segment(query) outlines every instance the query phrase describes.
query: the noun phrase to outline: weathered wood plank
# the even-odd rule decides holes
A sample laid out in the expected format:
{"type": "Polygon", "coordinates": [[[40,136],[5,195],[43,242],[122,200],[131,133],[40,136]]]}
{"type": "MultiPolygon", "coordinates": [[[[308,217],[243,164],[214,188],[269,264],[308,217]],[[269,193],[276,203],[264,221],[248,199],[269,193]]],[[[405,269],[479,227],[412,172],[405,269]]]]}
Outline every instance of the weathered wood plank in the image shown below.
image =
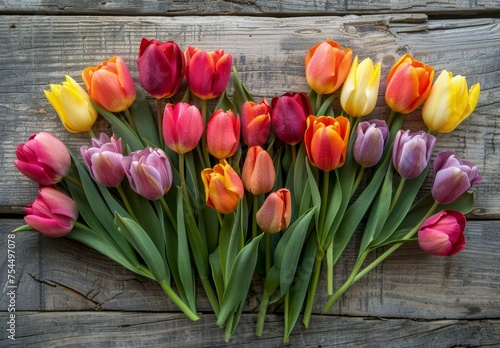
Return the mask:
{"type": "Polygon", "coordinates": [[[182,1],[167,0],[163,1],[134,0],[125,2],[121,1],[93,1],[49,0],[41,2],[37,0],[27,0],[19,1],[7,0],[0,3],[0,12],[9,13],[50,14],[90,14],[107,15],[111,14],[130,15],[168,15],[231,14],[246,15],[250,14],[285,15],[310,14],[329,15],[386,13],[397,12],[416,12],[432,14],[444,14],[472,15],[480,13],[488,13],[489,16],[492,11],[500,11],[500,7],[495,0],[472,1],[466,0],[440,0],[436,1],[418,0],[391,1],[387,0],[378,1],[360,0],[324,0],[311,2],[306,0],[271,0],[227,1],[223,0],[211,1],[198,0],[182,1]]]}
{"type": "MultiPolygon", "coordinates": [[[[278,315],[270,315],[266,323],[266,327],[262,337],[256,337],[253,331],[256,315],[245,315],[231,340],[227,344],[223,338],[223,331],[215,325],[215,316],[208,314],[203,314],[198,322],[194,323],[178,314],[164,313],[82,312],[55,312],[51,313],[21,312],[16,315],[16,341],[8,341],[9,347],[86,347],[90,346],[111,347],[133,346],[138,347],[164,346],[173,347],[220,347],[224,346],[255,347],[360,347],[452,347],[456,346],[479,347],[491,347],[500,345],[500,320],[486,320],[470,321],[450,320],[418,321],[402,319],[385,319],[314,316],[312,326],[307,330],[300,324],[294,329],[288,344],[282,343],[283,319],[278,315]]],[[[2,312],[2,323],[5,316],[2,312]]]]}
{"type": "MultiPolygon", "coordinates": [[[[465,250],[452,258],[433,257],[422,252],[416,244],[402,247],[379,267],[357,283],[335,304],[330,313],[338,315],[422,319],[472,319],[499,318],[500,308],[500,275],[497,268],[500,263],[500,242],[498,238],[497,222],[472,221],[468,224],[466,232],[468,243],[465,250]]],[[[18,287],[17,310],[54,311],[105,310],[130,311],[160,311],[177,312],[176,308],[155,283],[130,272],[98,253],[74,241],[63,239],[50,239],[35,233],[24,233],[16,236],[16,279],[18,287]]],[[[336,288],[347,278],[356,257],[359,238],[355,238],[336,267],[334,277],[336,288]]],[[[245,312],[256,312],[262,292],[262,280],[257,277],[253,283],[246,304],[245,312]]],[[[20,225],[23,220],[0,220],[0,250],[7,250],[7,232],[20,225]]],[[[328,299],[325,282],[320,282],[314,313],[321,314],[328,299]]],[[[199,287],[198,309],[202,312],[211,311],[208,303],[199,287]]],[[[6,253],[0,253],[0,269],[6,269],[6,253]]],[[[5,310],[8,305],[8,299],[2,296],[0,310],[5,310]]],[[[282,312],[281,304],[277,304],[269,310],[278,313],[282,312]]]]}
{"type": "MultiPolygon", "coordinates": [[[[484,177],[484,184],[477,187],[476,209],[469,216],[483,218],[500,218],[500,201],[498,191],[500,159],[499,150],[495,145],[500,134],[500,83],[498,61],[500,53],[499,19],[443,20],[426,21],[426,16],[414,14],[397,15],[333,17],[269,18],[247,17],[177,17],[173,18],[143,17],[0,16],[0,36],[4,42],[0,63],[0,167],[2,171],[0,178],[0,213],[21,213],[23,206],[31,202],[36,195],[36,185],[20,175],[12,164],[15,158],[15,147],[35,131],[50,131],[76,149],[87,142],[86,135],[69,134],[62,128],[54,111],[43,95],[43,90],[48,88],[49,83],[60,83],[67,73],[78,80],[82,69],[117,54],[124,58],[137,82],[137,69],[135,65],[139,43],[142,37],[176,40],[183,48],[194,45],[207,49],[223,48],[234,55],[234,62],[248,88],[256,98],[279,95],[287,91],[308,91],[303,72],[303,59],[309,47],[322,40],[332,38],[349,47],[362,58],[369,57],[382,63],[383,77],[400,54],[410,52],[439,70],[446,68],[456,74],[465,75],[471,83],[481,82],[482,91],[478,106],[472,117],[451,134],[440,135],[436,151],[452,148],[461,156],[477,162],[484,177]]],[[[384,117],[389,114],[383,100],[384,78],[381,84],[379,102],[373,116],[384,117]]],[[[413,129],[424,127],[417,111],[407,117],[407,125],[413,129]]],[[[97,129],[104,123],[100,120],[97,129]]]]}

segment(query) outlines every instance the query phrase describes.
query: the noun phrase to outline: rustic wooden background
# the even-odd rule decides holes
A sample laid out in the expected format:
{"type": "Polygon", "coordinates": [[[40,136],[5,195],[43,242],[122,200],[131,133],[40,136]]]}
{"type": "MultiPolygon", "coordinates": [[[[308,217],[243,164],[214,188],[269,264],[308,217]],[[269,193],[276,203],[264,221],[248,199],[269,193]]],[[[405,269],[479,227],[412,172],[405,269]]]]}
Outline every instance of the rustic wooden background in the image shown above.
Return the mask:
{"type": "MultiPolygon", "coordinates": [[[[500,200],[499,196],[500,168],[500,7],[498,0],[394,1],[342,0],[154,1],[2,0],[0,5],[0,283],[2,290],[0,309],[1,346],[73,347],[102,346],[114,347],[131,346],[225,346],[222,329],[217,328],[206,299],[199,297],[200,320],[194,324],[181,315],[155,284],[127,271],[96,252],[70,240],[54,240],[32,233],[16,235],[16,341],[7,340],[7,233],[22,223],[23,207],[36,197],[37,186],[20,175],[13,165],[16,146],[35,131],[50,131],[76,149],[87,141],[86,136],[69,134],[63,128],[43,93],[50,83],[61,83],[66,73],[80,81],[81,70],[113,55],[122,55],[136,79],[138,74],[135,62],[141,37],[176,41],[183,47],[193,45],[206,49],[222,48],[233,54],[235,65],[253,95],[271,97],[287,91],[308,91],[303,72],[303,59],[309,47],[324,39],[333,39],[354,50],[355,54],[382,62],[383,76],[399,56],[407,52],[435,67],[438,74],[443,68],[466,77],[470,83],[481,82],[481,96],[474,114],[452,133],[438,136],[437,150],[454,149],[461,157],[477,162],[485,182],[476,188],[476,206],[468,216],[466,250],[451,258],[430,257],[413,245],[403,247],[382,265],[354,286],[335,304],[329,315],[322,315],[322,307],[327,299],[325,285],[321,283],[310,330],[298,324],[286,346],[301,347],[353,346],[382,347],[405,347],[500,346],[500,200]]],[[[251,290],[240,325],[229,345],[272,347],[282,346],[283,319],[281,306],[272,307],[261,339],[253,335],[262,283],[257,281],[251,290]]],[[[355,258],[357,240],[353,240],[336,269],[335,278],[339,285],[346,278],[355,258]]],[[[413,129],[423,128],[418,110],[407,118],[407,126],[413,129]]],[[[385,85],[383,80],[375,114],[382,117],[388,113],[382,97],[385,85]]]]}

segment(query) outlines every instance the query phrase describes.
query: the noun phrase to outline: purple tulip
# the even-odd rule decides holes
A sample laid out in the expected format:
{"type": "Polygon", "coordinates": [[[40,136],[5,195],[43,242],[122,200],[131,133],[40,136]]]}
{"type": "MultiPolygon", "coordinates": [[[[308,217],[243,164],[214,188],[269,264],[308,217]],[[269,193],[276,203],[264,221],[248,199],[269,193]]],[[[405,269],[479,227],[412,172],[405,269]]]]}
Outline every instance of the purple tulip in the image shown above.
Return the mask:
{"type": "Polygon", "coordinates": [[[379,162],[381,158],[389,137],[389,130],[385,121],[376,119],[374,120],[359,122],[357,129],[356,138],[353,151],[354,158],[359,164],[367,168],[374,166],[379,162]]]}
{"type": "Polygon", "coordinates": [[[402,130],[398,132],[394,141],[392,159],[395,168],[401,176],[406,179],[412,179],[418,177],[428,165],[436,139],[435,137],[422,131],[411,134],[409,130],[405,131],[402,130]]]}
{"type": "Polygon", "coordinates": [[[16,151],[16,155],[18,159],[13,163],[22,174],[42,185],[52,185],[59,182],[68,173],[71,163],[71,157],[64,143],[50,134],[45,132],[32,134],[25,144],[18,144],[16,151]]]}
{"type": "Polygon", "coordinates": [[[154,149],[147,147],[146,149],[133,152],[128,156],[123,157],[122,164],[131,187],[136,193],[150,200],[159,200],[170,189],[172,182],[172,172],[169,160],[163,150],[159,149],[154,149]]]}
{"type": "Polygon", "coordinates": [[[466,219],[463,213],[457,211],[445,210],[431,216],[423,223],[418,232],[418,243],[421,248],[428,253],[438,256],[451,256],[457,253],[463,249],[466,243],[464,234],[464,230],[466,225],[466,219]]]}
{"type": "Polygon", "coordinates": [[[471,162],[462,160],[452,151],[444,151],[439,153],[438,153],[434,162],[434,180],[431,192],[434,199],[441,204],[448,204],[452,203],[465,193],[473,184],[480,183],[482,182],[482,177],[478,170],[477,166],[471,162]]]}
{"type": "Polygon", "coordinates": [[[272,109],[271,118],[272,126],[278,138],[285,143],[293,145],[298,143],[303,139],[306,128],[306,118],[312,114],[311,106],[306,94],[304,93],[287,93],[280,97],[272,99],[272,109]]]}
{"type": "Polygon", "coordinates": [[[78,217],[78,211],[76,203],[69,197],[52,187],[48,186],[40,189],[37,197],[33,203],[25,207],[26,215],[24,219],[27,224],[34,229],[47,236],[55,238],[62,237],[71,231],[75,222],[78,217]]]}
{"type": "Polygon", "coordinates": [[[125,172],[121,164],[121,161],[123,157],[122,152],[121,139],[116,140],[114,134],[110,139],[108,135],[102,132],[99,139],[93,138],[92,143],[93,147],[83,146],[81,148],[82,157],[93,179],[100,184],[107,187],[115,187],[119,185],[125,176],[125,172]]]}

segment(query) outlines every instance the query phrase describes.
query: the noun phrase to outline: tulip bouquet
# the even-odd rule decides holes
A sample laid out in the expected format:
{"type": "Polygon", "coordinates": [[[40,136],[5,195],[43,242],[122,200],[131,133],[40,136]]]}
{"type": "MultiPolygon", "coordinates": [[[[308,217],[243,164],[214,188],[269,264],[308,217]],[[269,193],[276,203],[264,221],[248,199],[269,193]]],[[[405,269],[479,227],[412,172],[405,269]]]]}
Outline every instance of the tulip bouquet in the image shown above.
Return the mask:
{"type": "Polygon", "coordinates": [[[352,285],[405,243],[417,240],[422,249],[434,255],[451,256],[464,248],[465,214],[473,208],[472,185],[482,180],[476,166],[448,150],[435,155],[431,193],[420,192],[431,165],[436,132],[450,132],[473,112],[479,96],[479,84],[468,89],[465,78],[443,71],[434,83],[434,69],[406,54],[396,62],[388,74],[385,99],[392,111],[386,120],[364,118],[372,112],[377,101],[382,64],[375,64],[368,58],[360,62],[353,52],[333,41],[324,41],[311,48],[305,58],[305,73],[311,92],[296,92],[255,102],[232,66],[232,56],[221,50],[209,52],[190,46],[183,52],[175,42],[142,39],[137,64],[140,86],[135,84],[124,61],[118,56],[83,70],[82,77],[87,93],[72,77],[44,92],[69,132],[89,132],[92,144],[82,146],[78,155],[49,133],[39,132],[17,147],[15,165],[19,171],[40,184],[39,196],[26,209],[25,225],[15,231],[36,230],[50,237],[66,236],[92,247],[133,272],[156,281],[175,304],[191,319],[196,321],[196,281],[200,282],[217,318],[217,324],[225,329],[225,339],[229,339],[237,326],[255,273],[264,279],[255,334],[262,335],[268,304],[283,301],[286,341],[302,311],[304,325],[308,328],[318,284],[324,265],[330,297],[324,312],[352,285]],[[335,292],[333,288],[333,268],[356,231],[362,234],[359,252],[350,277],[335,292]],[[423,104],[422,113],[428,132],[402,129],[404,116],[423,104]],[[99,113],[108,121],[112,135],[103,132],[97,138],[91,130],[99,113]],[[144,90],[156,100],[156,118],[152,114],[144,90]],[[386,250],[365,266],[367,256],[379,247],[386,250]],[[225,92],[230,79],[234,88],[231,96],[225,92]],[[189,87],[179,96],[184,76],[189,87]]]}

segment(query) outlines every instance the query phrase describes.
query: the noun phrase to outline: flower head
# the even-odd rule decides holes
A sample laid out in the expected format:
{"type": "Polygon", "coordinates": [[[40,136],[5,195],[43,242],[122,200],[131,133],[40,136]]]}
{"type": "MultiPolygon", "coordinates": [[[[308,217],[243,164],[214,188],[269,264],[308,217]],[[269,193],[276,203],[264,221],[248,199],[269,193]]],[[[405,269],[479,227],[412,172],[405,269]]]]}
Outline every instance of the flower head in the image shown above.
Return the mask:
{"type": "Polygon", "coordinates": [[[272,159],[268,152],[259,146],[251,146],[248,151],[243,165],[242,176],[243,184],[248,191],[255,195],[263,194],[268,192],[273,188],[276,177],[276,173],[272,159]]]}
{"type": "Polygon", "coordinates": [[[241,129],[240,124],[240,119],[237,114],[236,117],[230,109],[226,112],[220,109],[214,112],[207,124],[207,148],[208,152],[217,158],[222,159],[230,157],[235,154],[238,148],[240,139],[240,133],[241,129]]]}
{"type": "Polygon", "coordinates": [[[402,130],[398,132],[394,141],[392,157],[393,164],[395,168],[401,176],[406,179],[412,179],[418,177],[428,165],[436,139],[435,137],[422,131],[411,133],[409,130],[405,131],[402,130]]]}
{"type": "Polygon", "coordinates": [[[241,116],[242,136],[244,142],[249,146],[261,146],[265,144],[270,134],[271,120],[271,108],[266,99],[265,98],[258,104],[247,100],[242,106],[241,116]]]}
{"type": "Polygon", "coordinates": [[[355,144],[354,143],[353,155],[356,161],[357,162],[366,168],[374,166],[379,162],[381,158],[389,137],[389,130],[386,121],[374,119],[376,120],[364,121],[359,123],[357,128],[355,144]]]}
{"type": "Polygon", "coordinates": [[[181,102],[174,104],[167,104],[164,110],[162,130],[166,145],[171,149],[179,154],[183,154],[194,149],[201,139],[204,129],[202,115],[196,106],[181,102]]]}
{"type": "Polygon", "coordinates": [[[302,140],[303,138],[306,127],[306,118],[312,114],[311,106],[306,94],[304,93],[286,93],[280,97],[272,99],[272,111],[271,118],[272,126],[278,138],[285,143],[292,145],[296,144],[302,140]]]}
{"type": "Polygon", "coordinates": [[[256,214],[256,221],[259,227],[266,233],[273,234],[286,229],[289,225],[291,220],[292,208],[291,195],[288,189],[283,188],[270,194],[266,199],[261,207],[256,214]]]}
{"type": "Polygon", "coordinates": [[[466,243],[464,233],[466,222],[466,218],[461,212],[449,210],[444,210],[430,217],[423,223],[418,232],[418,242],[421,248],[428,253],[438,256],[451,256],[457,253],[463,249],[466,243]]]}

